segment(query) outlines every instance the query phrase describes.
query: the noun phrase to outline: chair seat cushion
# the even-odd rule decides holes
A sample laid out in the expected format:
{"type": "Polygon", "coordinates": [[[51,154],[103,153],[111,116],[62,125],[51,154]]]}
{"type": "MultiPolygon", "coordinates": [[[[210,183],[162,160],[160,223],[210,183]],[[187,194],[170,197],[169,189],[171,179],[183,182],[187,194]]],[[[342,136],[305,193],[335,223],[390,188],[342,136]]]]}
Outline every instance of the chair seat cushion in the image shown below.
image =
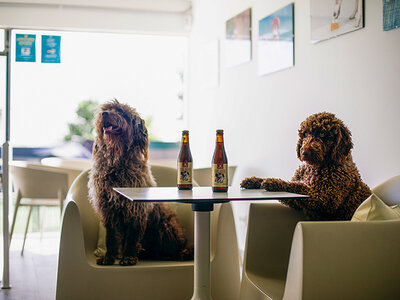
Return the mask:
{"type": "Polygon", "coordinates": [[[386,205],[377,195],[373,194],[363,202],[357,209],[353,216],[351,221],[369,221],[390,220],[400,220],[400,205],[390,206],[386,205]]]}

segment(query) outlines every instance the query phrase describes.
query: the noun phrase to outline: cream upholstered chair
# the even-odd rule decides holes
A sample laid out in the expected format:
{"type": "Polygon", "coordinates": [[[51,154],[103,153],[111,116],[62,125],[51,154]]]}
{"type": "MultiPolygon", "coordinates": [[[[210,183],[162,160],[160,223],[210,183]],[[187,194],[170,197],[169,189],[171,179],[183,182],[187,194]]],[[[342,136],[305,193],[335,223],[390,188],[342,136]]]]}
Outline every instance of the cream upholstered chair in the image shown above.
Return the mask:
{"type": "MultiPolygon", "coordinates": [[[[398,282],[400,275],[400,262],[398,258],[400,251],[400,220],[393,220],[358,222],[351,221],[307,222],[302,214],[278,203],[250,203],[249,220],[241,287],[240,299],[284,299],[288,300],[305,299],[400,299],[400,290],[398,282]]],[[[376,187],[373,191],[390,205],[400,204],[400,175],[376,187]]]]}
{"type": "Polygon", "coordinates": [[[60,173],[66,173],[68,176],[68,188],[70,187],[75,179],[82,171],[81,169],[77,169],[66,167],[47,165],[31,161],[21,161],[15,160],[10,162],[10,165],[26,167],[30,167],[30,168],[46,170],[52,171],[60,173]]]}
{"type": "MultiPolygon", "coordinates": [[[[193,261],[180,262],[170,261],[150,261],[140,260],[136,266],[97,266],[94,253],[98,243],[99,220],[88,200],[88,170],[79,176],[72,186],[68,194],[63,217],[58,268],[56,300],[71,299],[136,299],[140,300],[145,299],[190,299],[193,292],[193,261]]],[[[229,204],[216,205],[211,217],[212,242],[211,247],[212,296],[214,300],[223,299],[238,299],[240,286],[239,261],[239,255],[231,206],[229,204]]],[[[175,209],[188,237],[189,242],[193,242],[193,213],[190,205],[174,203],[170,205],[175,209]]],[[[176,186],[177,171],[173,168],[157,166],[151,166],[152,172],[159,186],[176,186]]]]}
{"type": "Polygon", "coordinates": [[[38,169],[53,171],[61,173],[66,173],[68,176],[68,188],[70,187],[75,179],[75,178],[83,171],[79,169],[75,169],[64,167],[60,167],[47,165],[32,163],[27,163],[26,166],[38,169]]]}
{"type": "Polygon", "coordinates": [[[32,208],[42,206],[60,206],[60,216],[64,205],[63,204],[68,190],[68,175],[67,173],[51,170],[47,170],[26,166],[16,165],[10,164],[10,171],[16,197],[16,201],[10,235],[10,240],[13,234],[18,211],[21,206],[28,206],[29,210],[26,225],[23,244],[21,254],[23,254],[32,208]]]}
{"type": "MultiPolygon", "coordinates": [[[[212,171],[211,167],[206,167],[208,168],[197,168],[193,170],[193,175],[194,179],[199,185],[200,186],[211,186],[212,184],[211,179],[212,181],[212,176],[211,171],[212,171]]],[[[228,166],[228,184],[231,185],[237,166],[228,166]]]]}
{"type": "Polygon", "coordinates": [[[400,203],[400,175],[393,177],[384,182],[377,186],[373,189],[373,193],[375,194],[381,199],[388,205],[396,205],[400,203]]]}

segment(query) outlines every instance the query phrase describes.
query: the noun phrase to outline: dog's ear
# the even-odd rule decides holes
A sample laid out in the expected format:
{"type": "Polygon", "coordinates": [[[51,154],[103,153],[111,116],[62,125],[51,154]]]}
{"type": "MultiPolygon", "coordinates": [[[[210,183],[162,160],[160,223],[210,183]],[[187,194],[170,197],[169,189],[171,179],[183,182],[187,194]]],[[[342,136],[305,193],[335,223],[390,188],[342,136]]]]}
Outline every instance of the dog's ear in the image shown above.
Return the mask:
{"type": "Polygon", "coordinates": [[[139,150],[142,154],[146,162],[148,159],[148,148],[149,144],[147,128],[146,128],[144,119],[138,118],[134,118],[132,121],[134,130],[133,135],[133,145],[134,147],[139,149],[139,150]]]}
{"type": "Polygon", "coordinates": [[[97,153],[99,149],[99,147],[97,143],[97,140],[95,140],[93,146],[92,151],[92,155],[94,158],[97,153]]]}
{"type": "Polygon", "coordinates": [[[298,131],[299,140],[298,140],[296,148],[297,155],[298,159],[302,160],[301,159],[300,152],[303,142],[303,139],[305,135],[305,133],[304,122],[302,122],[298,131]]]}
{"type": "Polygon", "coordinates": [[[347,127],[343,124],[339,124],[334,127],[335,133],[335,142],[331,152],[331,159],[334,161],[338,162],[342,162],[349,154],[353,146],[353,144],[351,140],[351,133],[347,127]]]}
{"type": "Polygon", "coordinates": [[[296,150],[298,159],[301,159],[300,154],[300,150],[302,146],[303,140],[303,138],[301,137],[299,137],[299,141],[298,139],[296,150]]]}

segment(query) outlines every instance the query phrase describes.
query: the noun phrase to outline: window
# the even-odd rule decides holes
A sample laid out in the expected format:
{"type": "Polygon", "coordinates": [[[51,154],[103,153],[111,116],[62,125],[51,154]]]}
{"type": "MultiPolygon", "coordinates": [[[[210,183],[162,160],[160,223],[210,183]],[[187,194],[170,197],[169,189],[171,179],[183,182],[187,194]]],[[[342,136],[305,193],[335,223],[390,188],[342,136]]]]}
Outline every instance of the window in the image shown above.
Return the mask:
{"type": "Polygon", "coordinates": [[[187,38],[178,36],[164,36],[102,33],[68,32],[15,30],[12,37],[12,65],[11,140],[14,146],[29,146],[34,147],[53,146],[61,143],[68,132],[68,124],[76,121],[76,109],[81,101],[92,100],[103,103],[114,98],[135,108],[144,119],[149,120],[149,132],[154,139],[167,142],[174,142],[179,140],[182,129],[185,125],[184,114],[184,99],[187,46],[187,38]],[[36,35],[36,62],[16,62],[16,34],[36,35]],[[41,39],[43,35],[61,36],[60,49],[60,63],[41,63],[41,39]]]}

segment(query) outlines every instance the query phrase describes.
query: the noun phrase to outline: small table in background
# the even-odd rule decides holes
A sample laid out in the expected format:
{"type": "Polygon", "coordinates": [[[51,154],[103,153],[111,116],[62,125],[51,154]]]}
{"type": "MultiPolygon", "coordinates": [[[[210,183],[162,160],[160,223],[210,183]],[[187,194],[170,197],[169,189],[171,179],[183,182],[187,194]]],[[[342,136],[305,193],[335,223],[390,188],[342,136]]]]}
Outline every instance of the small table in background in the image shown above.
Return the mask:
{"type": "Polygon", "coordinates": [[[160,187],[138,188],[119,188],[117,187],[113,189],[132,201],[143,202],[178,202],[192,204],[192,209],[194,212],[194,278],[194,292],[192,300],[211,300],[210,255],[210,211],[212,211],[215,203],[225,203],[231,201],[242,201],[275,200],[293,198],[306,198],[309,196],[282,192],[269,192],[259,189],[241,189],[238,187],[229,187],[227,193],[213,192],[211,187],[195,187],[191,190],[178,190],[177,187],[160,187]]]}

